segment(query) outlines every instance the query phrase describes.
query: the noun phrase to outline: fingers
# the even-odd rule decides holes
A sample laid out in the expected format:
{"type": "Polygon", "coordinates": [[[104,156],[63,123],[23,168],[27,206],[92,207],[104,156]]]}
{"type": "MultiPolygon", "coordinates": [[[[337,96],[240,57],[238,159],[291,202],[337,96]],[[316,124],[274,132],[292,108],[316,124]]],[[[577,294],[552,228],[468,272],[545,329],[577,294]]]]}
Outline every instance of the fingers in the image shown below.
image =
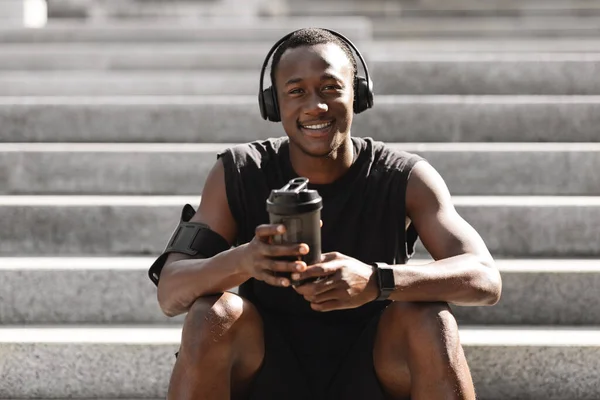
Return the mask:
{"type": "Polygon", "coordinates": [[[267,283],[274,286],[290,287],[291,283],[289,276],[292,272],[304,271],[306,268],[306,263],[298,260],[280,260],[262,257],[256,259],[254,267],[254,277],[267,283]]]}
{"type": "Polygon", "coordinates": [[[263,224],[256,227],[255,231],[255,235],[260,241],[264,242],[268,242],[273,236],[278,235],[285,233],[285,226],[280,224],[263,224]]]}
{"type": "Polygon", "coordinates": [[[330,290],[326,292],[313,297],[311,301],[310,299],[311,304],[320,304],[334,300],[338,300],[340,299],[340,295],[339,291],[334,289],[335,290],[330,290]]]}
{"type": "Polygon", "coordinates": [[[270,240],[273,236],[281,234],[285,232],[285,226],[276,224],[265,224],[258,226],[255,230],[255,236],[259,241],[259,253],[267,257],[280,257],[289,256],[300,257],[309,253],[309,246],[303,243],[289,244],[272,244],[270,240]]]}
{"type": "MultiPolygon", "coordinates": [[[[300,260],[302,256],[308,254],[310,250],[307,244],[302,243],[292,244],[273,244],[273,238],[277,236],[285,233],[285,226],[281,224],[263,224],[255,228],[255,239],[251,244],[252,263],[253,276],[257,279],[261,280],[270,285],[287,287],[291,285],[289,274],[294,273],[304,273],[307,268],[307,264],[300,260]],[[289,276],[281,276],[282,273],[287,273],[289,276]]],[[[330,269],[334,266],[329,266],[329,268],[321,268],[322,274],[318,274],[318,270],[312,271],[312,277],[317,277],[331,274],[334,269],[330,269]]],[[[326,254],[323,258],[324,261],[334,259],[326,254]]],[[[322,227],[322,221],[320,223],[322,227]]]]}
{"type": "Polygon", "coordinates": [[[261,280],[270,285],[280,287],[289,287],[291,283],[290,284],[290,280],[285,277],[281,276],[276,276],[268,270],[263,270],[258,272],[255,278],[261,280]]]}
{"type": "MultiPolygon", "coordinates": [[[[337,288],[339,281],[339,276],[335,274],[334,275],[316,282],[306,283],[300,286],[294,287],[297,292],[305,297],[305,300],[312,301],[318,296],[325,293],[337,288]]],[[[292,274],[292,279],[294,279],[294,274],[292,274]]]]}
{"type": "Polygon", "coordinates": [[[303,271],[306,269],[306,263],[302,261],[270,260],[265,260],[264,269],[267,270],[277,272],[285,272],[290,273],[294,272],[303,271]]]}
{"type": "Polygon", "coordinates": [[[273,244],[261,243],[259,247],[259,252],[262,256],[267,257],[286,257],[299,258],[309,252],[309,248],[307,244],[302,243],[296,244],[273,244]]]}
{"type": "Polygon", "coordinates": [[[347,308],[349,306],[343,302],[344,293],[342,289],[340,289],[338,283],[340,282],[333,279],[326,279],[326,280],[316,283],[307,284],[294,288],[297,292],[301,294],[305,293],[304,298],[311,303],[310,305],[313,310],[323,312],[347,308]]]}
{"type": "MultiPolygon", "coordinates": [[[[292,279],[297,280],[304,280],[310,278],[316,278],[330,276],[343,267],[345,261],[341,260],[336,260],[334,261],[325,261],[321,263],[311,265],[306,268],[304,272],[296,272],[292,275],[292,279]]],[[[331,256],[324,256],[323,259],[329,258],[331,256]]]]}

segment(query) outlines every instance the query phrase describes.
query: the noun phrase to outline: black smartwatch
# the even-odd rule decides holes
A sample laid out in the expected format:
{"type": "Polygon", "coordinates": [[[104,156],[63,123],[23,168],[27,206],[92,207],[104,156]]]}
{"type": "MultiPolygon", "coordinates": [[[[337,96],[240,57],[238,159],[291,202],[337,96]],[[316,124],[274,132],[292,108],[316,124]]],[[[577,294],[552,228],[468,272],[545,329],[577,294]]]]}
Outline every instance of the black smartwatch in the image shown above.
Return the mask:
{"type": "Polygon", "coordinates": [[[378,262],[372,264],[375,268],[376,277],[379,290],[379,295],[376,301],[380,301],[387,300],[390,295],[395,289],[395,285],[394,270],[389,264],[378,262]]]}

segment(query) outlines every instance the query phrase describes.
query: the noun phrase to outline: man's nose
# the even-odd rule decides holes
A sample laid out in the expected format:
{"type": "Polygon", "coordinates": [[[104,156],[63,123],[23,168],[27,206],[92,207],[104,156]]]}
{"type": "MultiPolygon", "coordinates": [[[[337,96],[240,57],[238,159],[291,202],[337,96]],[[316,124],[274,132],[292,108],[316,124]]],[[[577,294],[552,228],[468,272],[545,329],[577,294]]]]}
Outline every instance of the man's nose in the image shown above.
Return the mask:
{"type": "Polygon", "coordinates": [[[317,94],[313,94],[308,100],[305,111],[308,114],[321,114],[328,111],[328,104],[324,101],[322,97],[317,94]]]}

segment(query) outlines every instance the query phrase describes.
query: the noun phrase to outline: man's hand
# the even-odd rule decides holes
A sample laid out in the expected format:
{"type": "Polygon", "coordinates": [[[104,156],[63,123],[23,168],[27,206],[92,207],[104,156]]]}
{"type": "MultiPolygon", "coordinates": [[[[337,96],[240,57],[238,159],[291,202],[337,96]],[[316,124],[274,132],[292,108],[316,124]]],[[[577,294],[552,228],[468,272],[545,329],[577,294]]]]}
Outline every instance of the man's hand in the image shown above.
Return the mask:
{"type": "Polygon", "coordinates": [[[336,252],[323,254],[321,263],[308,266],[304,272],[297,272],[292,274],[292,279],[303,280],[309,278],[319,278],[318,281],[301,285],[293,288],[311,303],[311,309],[318,311],[328,311],[355,308],[374,300],[378,297],[378,289],[375,280],[373,267],[358,260],[336,252]]]}
{"type": "Polygon", "coordinates": [[[286,287],[290,286],[289,274],[293,272],[301,272],[306,270],[306,263],[298,260],[293,261],[277,259],[283,257],[294,259],[298,259],[309,252],[308,244],[272,244],[272,239],[274,235],[278,235],[285,232],[285,226],[276,224],[265,224],[257,227],[255,231],[255,236],[252,241],[240,248],[243,253],[240,266],[245,273],[254,278],[265,282],[273,286],[286,287]]]}

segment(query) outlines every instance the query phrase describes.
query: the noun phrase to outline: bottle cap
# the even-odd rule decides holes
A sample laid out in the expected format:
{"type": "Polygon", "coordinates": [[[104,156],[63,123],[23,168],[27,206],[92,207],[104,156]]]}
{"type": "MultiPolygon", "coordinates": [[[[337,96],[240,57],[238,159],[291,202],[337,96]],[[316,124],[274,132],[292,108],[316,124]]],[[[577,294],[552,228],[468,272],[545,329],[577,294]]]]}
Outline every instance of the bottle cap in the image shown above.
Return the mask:
{"type": "Polygon", "coordinates": [[[316,190],[312,190],[307,187],[309,180],[304,177],[291,179],[285,186],[280,189],[272,190],[267,202],[267,211],[272,214],[283,215],[289,215],[300,214],[315,211],[322,208],[322,199],[316,190]]]}

